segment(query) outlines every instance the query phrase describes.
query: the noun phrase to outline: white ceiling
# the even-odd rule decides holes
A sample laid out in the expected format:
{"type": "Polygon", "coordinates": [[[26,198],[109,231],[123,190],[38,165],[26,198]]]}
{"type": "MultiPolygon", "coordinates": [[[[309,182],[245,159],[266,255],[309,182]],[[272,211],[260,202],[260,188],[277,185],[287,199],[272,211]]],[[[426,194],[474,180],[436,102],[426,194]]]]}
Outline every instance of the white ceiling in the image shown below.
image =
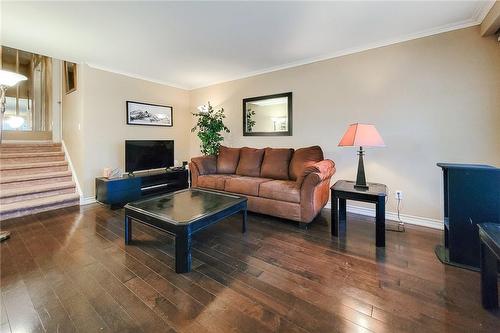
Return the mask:
{"type": "Polygon", "coordinates": [[[5,45],[62,59],[87,63],[91,66],[189,89],[328,58],[450,30],[478,24],[492,5],[492,1],[440,1],[324,2],[9,2],[1,1],[1,42],[5,45]]]}

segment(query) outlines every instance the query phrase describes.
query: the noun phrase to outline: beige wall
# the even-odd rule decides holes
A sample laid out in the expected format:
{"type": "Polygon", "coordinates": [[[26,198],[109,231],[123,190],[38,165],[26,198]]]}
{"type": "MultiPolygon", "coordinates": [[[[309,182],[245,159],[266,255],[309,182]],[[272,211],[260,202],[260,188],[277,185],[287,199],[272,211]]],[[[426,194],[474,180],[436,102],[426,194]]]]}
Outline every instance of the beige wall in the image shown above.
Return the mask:
{"type": "Polygon", "coordinates": [[[180,161],[187,160],[189,155],[189,138],[188,131],[191,116],[188,111],[189,98],[188,91],[129,77],[92,68],[86,65],[78,65],[78,89],[74,92],[63,96],[63,140],[68,151],[79,181],[84,199],[92,199],[95,194],[95,177],[101,177],[103,169],[107,167],[125,169],[125,140],[130,139],[175,139],[175,159],[180,161]],[[125,104],[127,100],[172,106],[174,127],[135,126],[127,125],[125,104]]]}
{"type": "MultiPolygon", "coordinates": [[[[62,93],[62,139],[76,174],[73,174],[79,184],[85,173],[85,167],[84,162],[85,154],[83,118],[84,108],[84,98],[85,66],[78,65],[77,69],[78,73],[77,78],[77,89],[69,94],[62,93]]],[[[63,75],[63,71],[61,71],[61,76],[63,75]]]]}
{"type": "MultiPolygon", "coordinates": [[[[387,211],[395,211],[394,190],[403,190],[403,210],[405,214],[436,219],[442,219],[442,197],[441,170],[435,166],[437,162],[454,162],[485,163],[500,166],[500,45],[494,37],[481,38],[477,26],[293,68],[194,90],[190,94],[190,111],[210,100],[213,106],[223,106],[228,116],[227,124],[231,131],[224,144],[232,146],[275,147],[299,147],[318,144],[324,149],[326,157],[336,161],[337,171],[334,179],[355,179],[357,162],[355,149],[336,147],[349,123],[362,122],[375,124],[387,144],[386,148],[368,149],[365,161],[367,181],[386,183],[391,191],[387,211]],[[280,93],[293,91],[293,137],[242,137],[242,98],[280,93]]],[[[191,135],[191,156],[199,154],[199,142],[195,135],[191,135]]]]}
{"type": "Polygon", "coordinates": [[[104,167],[124,167],[124,139],[175,139],[176,160],[184,160],[199,154],[199,139],[189,131],[195,120],[189,112],[197,112],[196,107],[210,101],[212,105],[225,107],[227,115],[226,123],[231,130],[224,143],[229,146],[278,147],[300,147],[317,144],[323,147],[326,157],[336,161],[337,171],[334,179],[354,179],[357,165],[356,149],[336,147],[348,124],[355,122],[375,123],[387,145],[386,149],[368,149],[365,162],[368,181],[387,183],[391,192],[387,210],[395,212],[394,190],[403,190],[403,213],[420,217],[442,219],[442,195],[441,172],[436,166],[436,162],[461,162],[500,165],[500,45],[494,37],[484,38],[479,37],[479,27],[473,27],[380,48],[342,57],[189,91],[170,87],[91,68],[84,65],[79,68],[79,86],[76,92],[63,96],[63,136],[86,198],[94,197],[94,178],[100,175],[104,167]],[[279,93],[293,91],[293,137],[242,137],[242,98],[279,93]],[[125,108],[126,100],[172,105],[174,109],[174,128],[126,125],[125,108]]]}
{"type": "MultiPolygon", "coordinates": [[[[83,170],[79,167],[77,171],[84,198],[94,197],[94,181],[95,177],[101,176],[103,168],[108,167],[125,169],[124,154],[124,140],[129,139],[175,139],[175,159],[180,161],[189,159],[189,140],[188,131],[191,117],[188,111],[189,98],[187,91],[92,68],[84,65],[80,67],[79,75],[83,71],[84,80],[83,87],[79,86],[76,94],[84,93],[82,111],[76,106],[73,114],[76,118],[70,122],[71,131],[63,123],[63,138],[70,151],[72,160],[74,154],[71,150],[75,151],[77,165],[83,164],[83,170]],[[126,100],[173,106],[173,127],[132,126],[126,124],[126,100]],[[83,133],[84,145],[81,145],[76,134],[73,138],[73,133],[83,133]],[[81,131],[74,127],[79,121],[81,125],[81,131]],[[81,155],[84,161],[79,161],[81,155]]],[[[64,106],[63,118],[70,111],[64,106]]]]}

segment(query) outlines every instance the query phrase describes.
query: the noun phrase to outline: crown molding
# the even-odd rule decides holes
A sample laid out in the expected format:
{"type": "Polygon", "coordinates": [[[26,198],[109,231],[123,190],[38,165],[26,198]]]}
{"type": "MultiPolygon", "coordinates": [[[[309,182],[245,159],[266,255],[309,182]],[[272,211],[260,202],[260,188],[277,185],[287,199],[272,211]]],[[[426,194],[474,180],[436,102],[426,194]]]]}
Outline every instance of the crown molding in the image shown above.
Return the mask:
{"type": "Polygon", "coordinates": [[[139,74],[122,71],[107,67],[91,63],[86,63],[86,65],[94,69],[96,69],[113,73],[133,78],[142,80],[167,86],[184,90],[193,90],[190,87],[181,85],[171,82],[155,79],[145,76],[139,74]]]}
{"type": "Polygon", "coordinates": [[[387,40],[381,42],[366,44],[358,47],[346,49],[338,51],[285,64],[249,72],[198,86],[188,86],[166,81],[155,79],[135,73],[125,72],[108,67],[95,64],[87,63],[89,67],[122,75],[164,85],[189,91],[204,88],[237,80],[243,79],[287,69],[315,63],[362,52],[426,37],[474,26],[481,24],[484,19],[495,3],[495,0],[479,1],[478,6],[470,18],[456,23],[445,25],[415,33],[410,34],[387,40]]]}
{"type": "Polygon", "coordinates": [[[479,24],[483,23],[482,22],[496,2],[495,0],[488,0],[486,1],[479,2],[475,12],[472,17],[472,19],[476,21],[478,25],[479,24]]]}
{"type": "Polygon", "coordinates": [[[466,28],[478,25],[482,22],[472,18],[460,22],[435,28],[412,34],[407,35],[397,38],[387,40],[380,42],[368,44],[354,48],[346,49],[332,53],[316,57],[309,58],[294,62],[282,65],[271,67],[264,69],[250,72],[212,83],[192,88],[189,90],[194,90],[237,80],[243,79],[274,72],[281,70],[293,68],[318,62],[325,61],[336,58],[366,51],[392,45],[417,39],[431,36],[443,33],[466,28]]]}

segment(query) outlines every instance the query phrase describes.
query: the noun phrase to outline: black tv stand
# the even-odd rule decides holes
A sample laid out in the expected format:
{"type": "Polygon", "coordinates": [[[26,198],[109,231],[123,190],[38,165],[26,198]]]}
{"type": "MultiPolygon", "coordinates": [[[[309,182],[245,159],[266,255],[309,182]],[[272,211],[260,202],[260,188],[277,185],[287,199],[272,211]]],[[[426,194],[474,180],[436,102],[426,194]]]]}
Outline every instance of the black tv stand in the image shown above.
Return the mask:
{"type": "Polygon", "coordinates": [[[96,179],[96,200],[102,203],[110,205],[113,208],[119,208],[123,206],[127,203],[151,196],[172,192],[178,190],[188,188],[188,174],[187,170],[154,170],[134,173],[130,173],[121,177],[110,179],[102,177],[96,179]]]}

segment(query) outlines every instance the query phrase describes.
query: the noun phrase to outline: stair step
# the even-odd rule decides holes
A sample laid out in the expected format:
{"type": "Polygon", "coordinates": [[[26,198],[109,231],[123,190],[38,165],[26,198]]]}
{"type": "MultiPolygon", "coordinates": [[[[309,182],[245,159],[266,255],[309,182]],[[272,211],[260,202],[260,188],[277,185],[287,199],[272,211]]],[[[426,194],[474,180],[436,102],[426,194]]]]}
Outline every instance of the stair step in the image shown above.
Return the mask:
{"type": "Polygon", "coordinates": [[[35,163],[40,162],[61,161],[65,160],[65,154],[61,150],[57,152],[34,152],[12,153],[4,153],[0,154],[0,161],[1,165],[14,164],[35,163]]]}
{"type": "Polygon", "coordinates": [[[68,169],[68,165],[67,161],[54,161],[50,162],[34,163],[12,164],[0,165],[0,176],[5,177],[19,175],[34,174],[51,172],[60,171],[64,171],[68,169]]]}
{"type": "Polygon", "coordinates": [[[56,195],[63,194],[76,193],[76,184],[71,181],[67,182],[62,182],[45,184],[34,186],[17,187],[15,188],[4,190],[6,189],[0,189],[0,204],[6,204],[14,202],[27,200],[56,195]]]}
{"type": "Polygon", "coordinates": [[[75,193],[64,194],[46,197],[27,200],[6,204],[2,204],[0,208],[0,220],[4,220],[8,219],[37,213],[50,210],[77,205],[79,204],[79,194],[75,193]]]}
{"type": "Polygon", "coordinates": [[[64,182],[68,182],[73,180],[72,176],[71,171],[67,170],[68,171],[46,173],[30,175],[25,175],[10,177],[0,177],[0,190],[6,190],[15,188],[33,186],[51,183],[64,182]]]}
{"type": "Polygon", "coordinates": [[[61,143],[47,142],[33,142],[13,143],[5,143],[5,142],[0,144],[0,148],[11,148],[16,147],[14,148],[22,147],[20,148],[29,147],[61,147],[62,145],[61,143]]]}
{"type": "Polygon", "coordinates": [[[50,173],[46,173],[26,175],[19,175],[7,177],[0,177],[0,187],[5,188],[4,186],[11,183],[18,183],[36,180],[40,180],[47,179],[53,182],[52,178],[65,177],[72,177],[71,171],[67,170],[66,171],[54,172],[50,173]]]}
{"type": "Polygon", "coordinates": [[[15,153],[27,153],[48,152],[60,152],[62,151],[61,147],[43,147],[37,148],[33,147],[30,147],[26,148],[10,148],[4,149],[6,148],[0,148],[0,155],[2,154],[15,153]]]}
{"type": "Polygon", "coordinates": [[[34,152],[55,151],[61,151],[62,147],[60,143],[2,143],[0,146],[0,153],[19,152],[26,152],[30,151],[34,152]]]}

